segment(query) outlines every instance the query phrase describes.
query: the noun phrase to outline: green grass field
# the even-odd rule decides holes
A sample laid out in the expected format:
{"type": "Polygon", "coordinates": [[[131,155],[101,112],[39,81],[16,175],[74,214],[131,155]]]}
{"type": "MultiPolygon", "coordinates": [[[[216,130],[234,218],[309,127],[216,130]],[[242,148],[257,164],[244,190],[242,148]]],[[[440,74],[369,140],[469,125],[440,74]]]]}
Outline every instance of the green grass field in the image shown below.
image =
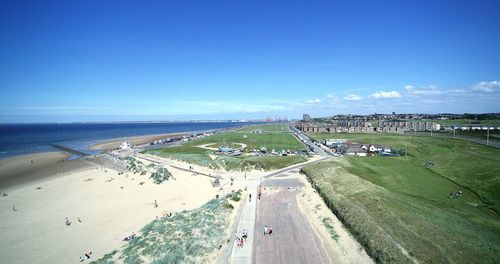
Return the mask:
{"type": "Polygon", "coordinates": [[[465,119],[453,119],[449,120],[432,120],[440,124],[449,126],[452,125],[485,125],[500,126],[500,119],[481,120],[465,119]]]}
{"type": "Polygon", "coordinates": [[[265,146],[270,152],[273,148],[277,151],[286,150],[302,150],[306,147],[296,139],[288,130],[286,125],[266,125],[262,126],[252,126],[239,130],[221,133],[216,135],[188,142],[179,146],[175,146],[167,148],[162,148],[145,151],[145,153],[175,159],[216,169],[235,170],[248,170],[252,169],[267,170],[278,169],[308,160],[303,156],[287,156],[283,157],[279,156],[235,156],[217,155],[214,160],[209,156],[213,151],[198,146],[209,144],[209,147],[217,148],[222,146],[241,147],[240,143],[246,145],[246,150],[259,149],[265,146]],[[248,132],[255,129],[262,129],[264,133],[258,134],[248,132]]]}
{"type": "MultiPolygon", "coordinates": [[[[484,130],[455,130],[455,135],[460,136],[470,137],[482,139],[486,139],[488,135],[488,131],[484,130]]],[[[489,139],[495,141],[500,141],[500,130],[490,130],[489,133],[489,139]]],[[[453,135],[453,131],[439,131],[439,133],[446,133],[452,135],[453,135]]]]}
{"type": "MultiPolygon", "coordinates": [[[[422,262],[439,263],[495,263],[500,257],[500,166],[500,150],[494,148],[459,140],[379,134],[343,134],[334,136],[366,143],[376,143],[396,148],[406,148],[408,155],[401,157],[345,157],[305,167],[304,171],[316,185],[320,193],[330,207],[378,262],[406,263],[412,258],[422,262]],[[462,189],[464,196],[453,199],[448,197],[449,192],[454,192],[462,189]],[[425,161],[430,161],[435,165],[428,167],[425,161]],[[402,253],[400,247],[406,249],[407,254],[402,253]]],[[[316,139],[331,138],[333,135],[313,134],[316,139]]]]}
{"type": "Polygon", "coordinates": [[[155,220],[143,227],[140,234],[118,250],[112,251],[93,263],[98,264],[125,263],[125,264],[150,263],[205,263],[209,262],[220,246],[226,244],[231,234],[226,233],[229,227],[229,217],[234,207],[228,200],[239,200],[240,192],[222,198],[212,200],[200,208],[193,210],[180,212],[169,218],[155,220]]]}
{"type": "Polygon", "coordinates": [[[268,132],[287,132],[289,124],[285,123],[286,124],[266,124],[262,125],[248,126],[241,129],[238,131],[244,132],[248,132],[259,129],[262,130],[263,133],[268,132]]]}

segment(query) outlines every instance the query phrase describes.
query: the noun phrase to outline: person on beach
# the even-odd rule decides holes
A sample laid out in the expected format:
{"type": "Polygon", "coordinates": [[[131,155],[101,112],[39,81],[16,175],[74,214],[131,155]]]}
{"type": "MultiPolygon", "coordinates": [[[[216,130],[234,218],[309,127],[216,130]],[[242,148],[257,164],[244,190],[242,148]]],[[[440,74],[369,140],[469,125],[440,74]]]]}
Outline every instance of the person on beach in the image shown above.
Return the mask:
{"type": "Polygon", "coordinates": [[[158,208],[158,204],[156,200],[154,200],[154,207],[157,208],[158,208]]]}
{"type": "Polygon", "coordinates": [[[268,233],[268,228],[266,224],[264,230],[264,235],[267,235],[268,233]]]}
{"type": "Polygon", "coordinates": [[[251,194],[249,194],[249,202],[251,202],[251,194]]]}
{"type": "Polygon", "coordinates": [[[272,227],[269,227],[268,230],[268,234],[271,235],[272,235],[273,229],[272,231],[272,227]]]}
{"type": "Polygon", "coordinates": [[[66,218],[65,223],[68,227],[69,225],[70,227],[71,223],[67,217],[66,218]]]}
{"type": "Polygon", "coordinates": [[[81,219],[78,217],[77,218],[78,222],[82,223],[81,219]]]}
{"type": "Polygon", "coordinates": [[[18,210],[14,207],[16,206],[12,206],[13,213],[14,212],[18,210]]]}

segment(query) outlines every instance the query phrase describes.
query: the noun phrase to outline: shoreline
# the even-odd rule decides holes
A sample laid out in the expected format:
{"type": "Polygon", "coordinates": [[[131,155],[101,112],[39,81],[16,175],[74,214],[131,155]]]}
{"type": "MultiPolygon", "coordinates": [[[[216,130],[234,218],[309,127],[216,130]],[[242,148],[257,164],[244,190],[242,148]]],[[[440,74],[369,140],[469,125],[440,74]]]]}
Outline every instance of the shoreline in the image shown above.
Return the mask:
{"type": "Polygon", "coordinates": [[[104,151],[118,148],[122,142],[126,141],[133,145],[139,145],[148,143],[154,141],[167,138],[168,137],[177,137],[182,136],[189,135],[197,132],[186,131],[188,132],[181,132],[161,134],[155,134],[135,136],[129,137],[125,137],[106,139],[99,142],[86,148],[92,150],[99,150],[104,151]]]}
{"type": "Polygon", "coordinates": [[[92,166],[91,162],[81,159],[69,160],[67,159],[73,155],[61,151],[57,152],[43,152],[18,156],[0,160],[0,185],[1,187],[0,192],[4,192],[20,186],[33,184],[37,182],[59,177],[64,172],[73,171],[92,166]]]}

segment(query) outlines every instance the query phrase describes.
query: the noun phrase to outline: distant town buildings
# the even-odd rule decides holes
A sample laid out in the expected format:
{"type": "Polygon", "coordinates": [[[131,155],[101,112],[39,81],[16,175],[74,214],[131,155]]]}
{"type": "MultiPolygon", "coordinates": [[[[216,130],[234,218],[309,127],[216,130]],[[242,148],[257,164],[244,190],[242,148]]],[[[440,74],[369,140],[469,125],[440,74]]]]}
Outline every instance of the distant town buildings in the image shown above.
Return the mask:
{"type": "Polygon", "coordinates": [[[368,122],[362,119],[343,119],[336,122],[326,123],[300,122],[296,124],[296,128],[304,132],[340,133],[344,132],[351,133],[389,132],[396,132],[419,131],[435,131],[441,129],[440,125],[436,123],[428,121],[387,121],[379,120],[377,126],[372,125],[372,122],[368,122]]]}

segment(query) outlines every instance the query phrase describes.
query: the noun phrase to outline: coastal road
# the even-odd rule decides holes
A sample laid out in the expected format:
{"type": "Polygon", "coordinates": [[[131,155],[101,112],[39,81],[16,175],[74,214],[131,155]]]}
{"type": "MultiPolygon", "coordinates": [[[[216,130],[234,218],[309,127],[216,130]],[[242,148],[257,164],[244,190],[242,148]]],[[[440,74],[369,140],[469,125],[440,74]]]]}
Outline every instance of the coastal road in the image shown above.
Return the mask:
{"type": "Polygon", "coordinates": [[[295,133],[296,133],[297,137],[299,137],[302,139],[301,142],[306,145],[306,146],[309,150],[311,147],[313,151],[317,154],[324,157],[333,156],[334,156],[333,152],[326,148],[323,148],[321,144],[316,144],[316,142],[305,133],[290,125],[289,130],[295,133]]]}

